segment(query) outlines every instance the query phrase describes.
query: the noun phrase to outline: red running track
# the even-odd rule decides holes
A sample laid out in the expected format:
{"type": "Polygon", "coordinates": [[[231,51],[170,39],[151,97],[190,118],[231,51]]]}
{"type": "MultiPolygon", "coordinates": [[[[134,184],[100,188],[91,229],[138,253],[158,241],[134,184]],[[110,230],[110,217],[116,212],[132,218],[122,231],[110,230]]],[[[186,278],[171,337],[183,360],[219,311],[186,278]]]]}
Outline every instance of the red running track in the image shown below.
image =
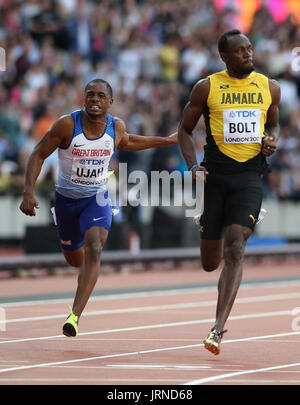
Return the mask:
{"type": "Polygon", "coordinates": [[[226,325],[228,330],[223,339],[220,355],[215,356],[203,348],[202,340],[207,334],[214,320],[219,272],[207,273],[190,264],[176,269],[168,269],[157,266],[150,271],[104,274],[99,279],[96,290],[108,293],[90,300],[79,323],[79,335],[75,338],[66,338],[61,333],[61,327],[67,315],[67,304],[72,302],[72,298],[64,298],[64,294],[74,292],[76,285],[76,275],[31,278],[1,279],[1,315],[7,319],[2,325],[0,333],[0,385],[9,385],[166,385],[300,385],[300,289],[299,262],[293,259],[280,262],[266,260],[256,264],[246,263],[243,281],[230,317],[226,325]],[[62,295],[55,300],[49,295],[58,293],[62,295]],[[21,295],[23,302],[16,302],[21,295]]]}

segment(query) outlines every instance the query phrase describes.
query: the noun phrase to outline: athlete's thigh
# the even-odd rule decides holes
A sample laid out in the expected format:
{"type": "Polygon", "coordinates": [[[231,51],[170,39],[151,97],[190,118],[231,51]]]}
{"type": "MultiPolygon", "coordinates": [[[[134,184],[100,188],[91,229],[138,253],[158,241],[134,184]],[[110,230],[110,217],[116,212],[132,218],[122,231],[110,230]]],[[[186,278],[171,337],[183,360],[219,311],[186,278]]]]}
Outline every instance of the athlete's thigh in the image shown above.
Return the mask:
{"type": "Polygon", "coordinates": [[[224,210],[226,194],[226,179],[222,180],[224,176],[213,174],[209,174],[206,179],[206,182],[204,186],[204,205],[203,212],[200,219],[200,235],[201,239],[206,240],[214,240],[214,241],[222,239],[224,231],[224,210]]]}
{"type": "Polygon", "coordinates": [[[226,201],[225,212],[225,222],[226,226],[236,224],[249,228],[253,231],[261,208],[263,194],[261,178],[259,174],[254,172],[245,172],[234,176],[232,176],[232,189],[226,201]]]}
{"type": "MultiPolygon", "coordinates": [[[[86,235],[88,230],[93,227],[102,228],[109,232],[111,226],[112,218],[112,210],[111,203],[106,192],[105,194],[101,193],[89,198],[84,208],[81,213],[80,218],[80,227],[81,231],[84,236],[85,242],[87,241],[86,235]]],[[[93,235],[95,231],[87,233],[93,235]]]]}
{"type": "Polygon", "coordinates": [[[75,251],[79,249],[83,246],[84,242],[84,235],[81,230],[80,225],[80,212],[77,200],[67,198],[63,196],[56,192],[55,196],[54,213],[55,220],[60,241],[61,247],[64,251],[75,251]]]}

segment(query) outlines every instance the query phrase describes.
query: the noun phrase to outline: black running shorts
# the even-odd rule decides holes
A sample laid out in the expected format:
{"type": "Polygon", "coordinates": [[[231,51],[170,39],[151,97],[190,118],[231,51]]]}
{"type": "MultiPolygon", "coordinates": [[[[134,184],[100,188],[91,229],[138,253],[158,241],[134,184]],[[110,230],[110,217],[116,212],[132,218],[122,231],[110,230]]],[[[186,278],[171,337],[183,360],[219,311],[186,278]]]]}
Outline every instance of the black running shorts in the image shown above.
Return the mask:
{"type": "Polygon", "coordinates": [[[249,228],[253,230],[259,215],[262,201],[262,186],[261,175],[256,172],[249,172],[245,171],[237,174],[221,174],[211,173],[207,175],[206,182],[204,188],[204,206],[203,213],[200,219],[200,233],[202,239],[213,240],[218,240],[223,238],[226,226],[233,224],[238,224],[249,228]]]}

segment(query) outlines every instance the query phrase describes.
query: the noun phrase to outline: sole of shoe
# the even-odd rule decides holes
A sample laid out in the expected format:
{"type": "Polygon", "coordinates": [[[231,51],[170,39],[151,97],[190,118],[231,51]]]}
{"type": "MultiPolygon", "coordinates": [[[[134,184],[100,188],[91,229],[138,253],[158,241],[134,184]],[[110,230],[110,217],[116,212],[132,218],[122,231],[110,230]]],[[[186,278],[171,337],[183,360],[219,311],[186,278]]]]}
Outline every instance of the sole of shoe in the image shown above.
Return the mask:
{"type": "Polygon", "coordinates": [[[67,323],[63,325],[63,334],[68,337],[75,337],[76,335],[77,334],[75,329],[71,324],[67,323]]]}
{"type": "Polygon", "coordinates": [[[209,351],[215,355],[218,355],[220,352],[219,346],[217,346],[205,340],[202,342],[204,343],[204,347],[209,351]]]}

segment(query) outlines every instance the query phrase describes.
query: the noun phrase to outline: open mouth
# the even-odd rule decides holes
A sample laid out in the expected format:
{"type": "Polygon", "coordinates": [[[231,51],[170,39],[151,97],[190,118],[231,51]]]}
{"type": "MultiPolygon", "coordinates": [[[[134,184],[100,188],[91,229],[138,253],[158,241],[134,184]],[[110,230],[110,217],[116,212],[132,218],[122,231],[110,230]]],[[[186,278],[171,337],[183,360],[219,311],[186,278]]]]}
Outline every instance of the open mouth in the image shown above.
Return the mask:
{"type": "Polygon", "coordinates": [[[98,105],[90,105],[89,108],[91,111],[97,112],[101,111],[101,107],[98,105]]]}

